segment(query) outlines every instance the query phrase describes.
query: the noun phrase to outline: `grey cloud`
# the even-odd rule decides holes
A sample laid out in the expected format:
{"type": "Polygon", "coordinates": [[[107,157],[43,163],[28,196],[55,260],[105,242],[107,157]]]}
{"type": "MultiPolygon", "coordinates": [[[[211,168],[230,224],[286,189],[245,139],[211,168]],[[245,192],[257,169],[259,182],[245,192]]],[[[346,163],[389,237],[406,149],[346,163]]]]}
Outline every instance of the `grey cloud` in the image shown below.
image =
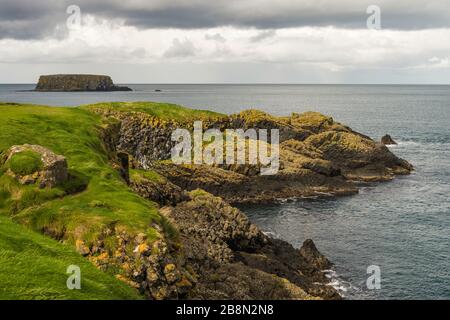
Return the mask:
{"type": "Polygon", "coordinates": [[[227,40],[219,33],[215,33],[217,34],[205,34],[205,38],[206,40],[210,40],[222,43],[225,43],[227,40]]]}
{"type": "MultiPolygon", "coordinates": [[[[79,0],[75,3],[81,7],[82,13],[89,14],[108,19],[122,19],[126,24],[142,28],[178,28],[187,29],[232,26],[247,28],[268,29],[308,26],[332,26],[346,28],[366,28],[366,8],[375,2],[381,7],[383,29],[414,29],[450,27],[450,7],[447,0],[404,0],[400,1],[384,0],[324,0],[320,1],[308,0],[243,0],[172,0],[136,0],[132,1],[114,0],[79,0]]],[[[74,0],[43,0],[39,1],[11,0],[0,0],[0,38],[8,37],[21,39],[40,38],[53,35],[57,25],[63,25],[67,16],[65,11],[68,5],[73,4],[74,0]]]]}
{"type": "Polygon", "coordinates": [[[165,57],[170,58],[174,58],[179,57],[183,58],[191,56],[194,56],[196,52],[196,49],[192,42],[187,39],[183,40],[179,40],[178,38],[175,38],[172,43],[171,47],[168,48],[164,54],[165,57]]]}
{"type": "Polygon", "coordinates": [[[58,27],[64,22],[67,16],[65,12],[66,7],[62,1],[52,0],[37,1],[15,0],[0,0],[0,38],[27,39],[32,39],[48,37],[59,38],[66,33],[58,27]]]}
{"type": "Polygon", "coordinates": [[[256,35],[251,38],[250,41],[255,42],[259,42],[264,40],[267,39],[274,37],[276,35],[276,31],[274,30],[263,30],[265,31],[261,31],[256,35]]]}

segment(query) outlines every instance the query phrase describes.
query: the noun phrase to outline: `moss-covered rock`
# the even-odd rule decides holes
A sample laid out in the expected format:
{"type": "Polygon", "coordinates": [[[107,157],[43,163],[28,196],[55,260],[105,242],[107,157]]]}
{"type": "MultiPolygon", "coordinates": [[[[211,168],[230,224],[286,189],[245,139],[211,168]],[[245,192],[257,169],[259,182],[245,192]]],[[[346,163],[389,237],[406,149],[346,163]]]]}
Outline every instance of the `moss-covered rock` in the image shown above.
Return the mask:
{"type": "Polygon", "coordinates": [[[64,183],[68,180],[68,169],[65,157],[57,155],[48,149],[38,145],[26,145],[18,145],[10,147],[5,153],[3,157],[3,166],[5,166],[9,169],[11,174],[22,184],[32,184],[38,182],[40,187],[49,187],[51,188],[64,183]]]}

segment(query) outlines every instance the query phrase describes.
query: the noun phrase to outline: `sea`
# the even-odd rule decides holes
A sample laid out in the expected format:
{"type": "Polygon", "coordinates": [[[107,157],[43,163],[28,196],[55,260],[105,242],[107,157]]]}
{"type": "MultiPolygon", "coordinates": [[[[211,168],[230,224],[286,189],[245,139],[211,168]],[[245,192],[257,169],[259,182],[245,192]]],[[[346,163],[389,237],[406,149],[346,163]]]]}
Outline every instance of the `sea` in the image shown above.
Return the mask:
{"type": "Polygon", "coordinates": [[[268,234],[285,240],[299,248],[305,239],[312,238],[318,249],[334,263],[334,267],[326,272],[333,286],[347,299],[450,299],[450,86],[394,85],[264,85],[204,84],[123,84],[133,88],[133,92],[98,92],[54,93],[32,92],[35,84],[1,84],[0,89],[0,101],[27,103],[56,106],[69,106],[110,101],[154,101],[175,103],[198,109],[207,109],[229,114],[251,108],[255,108],[277,115],[288,115],[293,112],[319,111],[377,140],[389,133],[399,144],[390,148],[397,155],[412,163],[416,170],[409,176],[404,176],[387,183],[373,183],[362,185],[359,194],[345,197],[286,200],[270,205],[254,205],[241,207],[251,220],[268,234]]]}

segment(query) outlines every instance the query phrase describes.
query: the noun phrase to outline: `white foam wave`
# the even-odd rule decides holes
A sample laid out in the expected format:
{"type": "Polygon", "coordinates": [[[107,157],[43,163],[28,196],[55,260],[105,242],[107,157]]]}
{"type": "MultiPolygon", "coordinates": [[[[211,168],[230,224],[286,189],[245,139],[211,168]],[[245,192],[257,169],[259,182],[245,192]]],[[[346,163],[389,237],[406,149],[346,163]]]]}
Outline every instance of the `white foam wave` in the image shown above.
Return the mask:
{"type": "Polygon", "coordinates": [[[388,145],[386,146],[390,148],[409,147],[439,147],[441,146],[450,144],[450,142],[446,141],[431,142],[421,141],[422,142],[407,140],[399,140],[396,145],[388,145]]]}
{"type": "Polygon", "coordinates": [[[263,233],[264,234],[269,237],[277,239],[280,239],[281,238],[279,234],[275,232],[271,231],[262,231],[263,233]]]}
{"type": "Polygon", "coordinates": [[[331,286],[336,290],[337,290],[341,297],[346,298],[348,292],[351,291],[356,291],[357,289],[356,287],[352,285],[349,281],[344,280],[336,271],[332,269],[327,269],[329,270],[324,270],[322,271],[326,274],[324,275],[329,279],[329,283],[327,285],[331,286]]]}

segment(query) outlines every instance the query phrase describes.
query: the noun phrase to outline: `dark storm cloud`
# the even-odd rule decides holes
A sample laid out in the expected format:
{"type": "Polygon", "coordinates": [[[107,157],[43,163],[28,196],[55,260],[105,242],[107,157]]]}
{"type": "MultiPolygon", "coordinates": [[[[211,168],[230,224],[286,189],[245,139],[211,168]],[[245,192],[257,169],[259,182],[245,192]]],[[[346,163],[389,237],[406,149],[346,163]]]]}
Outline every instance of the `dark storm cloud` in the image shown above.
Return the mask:
{"type": "Polygon", "coordinates": [[[60,1],[49,0],[39,1],[13,0],[0,0],[0,38],[30,39],[37,38],[42,38],[46,36],[50,36],[54,37],[60,33],[57,29],[58,24],[66,20],[64,4],[60,1]]]}
{"type": "Polygon", "coordinates": [[[54,37],[60,33],[67,19],[66,8],[72,4],[80,5],[82,13],[108,19],[119,19],[130,25],[143,29],[150,28],[178,28],[187,29],[229,26],[263,29],[275,29],[289,27],[314,26],[331,26],[347,28],[366,28],[366,8],[373,4],[380,6],[382,15],[382,28],[387,29],[395,29],[412,30],[426,28],[450,27],[450,7],[447,0],[406,0],[402,1],[384,0],[276,0],[185,0],[133,0],[129,1],[117,0],[44,0],[36,1],[14,0],[0,0],[0,38],[15,38],[19,39],[40,38],[48,36],[54,37]]]}

